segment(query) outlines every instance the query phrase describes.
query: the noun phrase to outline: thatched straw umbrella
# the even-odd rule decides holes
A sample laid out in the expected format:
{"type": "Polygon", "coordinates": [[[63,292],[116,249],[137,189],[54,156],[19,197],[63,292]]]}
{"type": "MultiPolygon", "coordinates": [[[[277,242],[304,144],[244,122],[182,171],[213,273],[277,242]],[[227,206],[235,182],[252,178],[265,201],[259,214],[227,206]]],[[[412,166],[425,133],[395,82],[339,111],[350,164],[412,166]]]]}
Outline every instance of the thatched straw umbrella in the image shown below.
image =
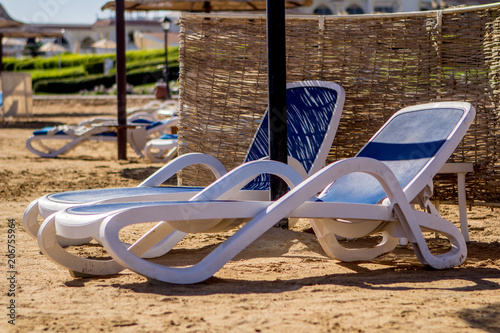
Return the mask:
{"type": "MultiPolygon", "coordinates": [[[[266,1],[264,0],[251,1],[247,0],[210,0],[212,1],[197,0],[131,0],[124,1],[126,11],[140,11],[163,10],[179,11],[200,12],[229,11],[227,12],[240,11],[266,11],[266,1]]],[[[284,4],[286,9],[310,5],[312,1],[308,0],[287,0],[284,4]]],[[[115,1],[110,1],[103,6],[102,9],[115,9],[115,1]]]]}
{"type": "Polygon", "coordinates": [[[20,27],[21,25],[22,27],[23,23],[15,20],[11,18],[1,4],[0,5],[0,28],[20,27]]]}

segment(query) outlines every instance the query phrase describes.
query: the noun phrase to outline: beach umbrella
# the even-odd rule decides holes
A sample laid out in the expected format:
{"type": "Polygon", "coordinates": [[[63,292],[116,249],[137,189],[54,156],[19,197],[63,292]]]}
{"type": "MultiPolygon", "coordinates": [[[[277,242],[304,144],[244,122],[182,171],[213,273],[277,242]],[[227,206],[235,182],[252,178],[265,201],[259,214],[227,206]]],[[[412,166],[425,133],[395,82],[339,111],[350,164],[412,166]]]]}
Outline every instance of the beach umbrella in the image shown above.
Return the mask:
{"type": "Polygon", "coordinates": [[[20,27],[21,25],[22,27],[23,23],[15,20],[11,18],[1,4],[0,5],[0,28],[20,27]]]}
{"type": "Polygon", "coordinates": [[[45,28],[35,25],[27,24],[22,25],[22,26],[14,28],[0,28],[0,34],[5,37],[18,38],[26,38],[47,37],[62,37],[63,33],[59,30],[55,29],[49,29],[45,28]]]}
{"type": "MultiPolygon", "coordinates": [[[[11,18],[1,4],[0,5],[0,29],[6,28],[10,28],[19,27],[23,25],[23,23],[15,20],[11,18]]],[[[3,68],[2,60],[2,56],[3,52],[1,38],[2,40],[3,36],[0,31],[0,74],[3,68]]]]}
{"type": "Polygon", "coordinates": [[[58,69],[61,70],[61,53],[65,52],[68,50],[66,48],[61,45],[57,44],[53,42],[48,42],[44,44],[39,48],[39,51],[46,53],[57,53],[58,55],[58,69]]]}
{"type": "MultiPolygon", "coordinates": [[[[181,11],[196,12],[233,11],[265,11],[267,6],[266,0],[251,1],[247,0],[213,0],[209,1],[199,0],[172,0],[168,1],[162,0],[125,0],[124,5],[126,11],[141,11],[162,10],[181,11]]],[[[284,2],[283,6],[286,8],[295,8],[310,5],[313,0],[289,0],[284,2]]],[[[102,9],[115,9],[115,1],[110,1],[103,6],[102,9]]]]}
{"type": "Polygon", "coordinates": [[[110,49],[115,49],[117,48],[117,44],[113,41],[105,38],[97,41],[90,45],[95,48],[110,49]]]}
{"type": "Polygon", "coordinates": [[[61,45],[60,45],[53,42],[48,42],[44,44],[38,49],[42,52],[53,53],[58,53],[65,52],[68,50],[61,45]]]}
{"type": "Polygon", "coordinates": [[[118,157],[119,160],[126,160],[127,158],[126,150],[127,140],[127,128],[126,99],[126,58],[125,53],[126,49],[125,36],[125,7],[124,0],[115,0],[116,9],[116,74],[117,96],[117,120],[118,124],[117,135],[118,157]]]}
{"type": "Polygon", "coordinates": [[[13,38],[3,38],[2,41],[2,45],[19,46],[24,46],[26,45],[26,41],[21,40],[13,38]]]}

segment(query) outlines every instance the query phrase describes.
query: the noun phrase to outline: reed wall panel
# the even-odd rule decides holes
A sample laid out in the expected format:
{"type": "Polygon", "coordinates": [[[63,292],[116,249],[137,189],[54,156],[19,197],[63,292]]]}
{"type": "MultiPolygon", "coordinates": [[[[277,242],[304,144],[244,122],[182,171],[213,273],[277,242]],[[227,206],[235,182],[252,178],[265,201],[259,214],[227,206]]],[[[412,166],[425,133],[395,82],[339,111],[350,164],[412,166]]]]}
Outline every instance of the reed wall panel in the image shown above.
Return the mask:
{"type": "MultiPolygon", "coordinates": [[[[286,16],[287,82],[318,79],[335,82],[343,86],[346,91],[346,103],[336,137],[328,157],[328,162],[353,156],[393,113],[406,106],[436,101],[463,100],[471,102],[477,109],[476,120],[458,148],[450,158],[450,162],[474,162],[474,173],[467,174],[467,191],[469,200],[500,203],[499,118],[500,78],[500,4],[430,12],[343,16],[286,16]]],[[[202,152],[218,157],[230,170],[242,162],[267,104],[267,69],[266,16],[257,15],[183,14],[179,22],[181,27],[180,72],[180,121],[179,130],[180,154],[202,152]]],[[[179,181],[185,185],[205,185],[214,179],[206,168],[190,167],[179,174],[179,181]]],[[[436,179],[435,193],[437,198],[444,200],[456,200],[456,186],[454,175],[439,175],[436,179]]]]}

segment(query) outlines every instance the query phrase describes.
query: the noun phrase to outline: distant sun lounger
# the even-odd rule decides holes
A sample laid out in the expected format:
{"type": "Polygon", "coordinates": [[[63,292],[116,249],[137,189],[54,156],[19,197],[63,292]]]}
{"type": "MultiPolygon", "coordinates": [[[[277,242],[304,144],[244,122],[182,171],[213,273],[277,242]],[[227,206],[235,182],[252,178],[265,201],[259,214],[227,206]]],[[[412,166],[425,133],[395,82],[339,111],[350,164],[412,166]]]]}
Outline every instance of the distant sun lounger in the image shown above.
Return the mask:
{"type": "MultiPolygon", "coordinates": [[[[66,125],[47,127],[34,131],[32,135],[26,140],[26,146],[29,151],[41,157],[52,158],[65,154],[81,144],[90,141],[107,141],[116,142],[118,125],[116,120],[102,119],[96,119],[77,125],[66,125]]],[[[177,125],[177,117],[161,120],[154,119],[150,116],[144,117],[135,116],[127,122],[127,141],[137,154],[142,157],[145,146],[148,141],[169,132],[171,127],[177,125]]]]}

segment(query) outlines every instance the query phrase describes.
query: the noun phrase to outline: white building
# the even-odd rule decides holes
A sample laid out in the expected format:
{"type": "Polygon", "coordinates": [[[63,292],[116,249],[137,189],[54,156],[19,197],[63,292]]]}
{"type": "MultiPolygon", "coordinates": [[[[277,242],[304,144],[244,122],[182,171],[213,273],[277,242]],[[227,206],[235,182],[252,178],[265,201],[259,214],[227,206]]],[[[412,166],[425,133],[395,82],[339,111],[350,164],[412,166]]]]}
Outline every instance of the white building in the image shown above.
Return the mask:
{"type": "Polygon", "coordinates": [[[357,14],[385,13],[404,12],[421,11],[460,5],[478,5],[492,3],[497,1],[479,0],[313,0],[313,4],[308,7],[304,7],[299,10],[303,13],[308,14],[328,15],[357,14]]]}
{"type": "MultiPolygon", "coordinates": [[[[105,39],[116,42],[116,33],[115,20],[111,18],[98,20],[92,25],[51,24],[40,25],[40,27],[62,31],[64,36],[62,42],[63,46],[67,48],[69,52],[78,53],[89,53],[96,52],[96,49],[91,46],[94,42],[105,39]]],[[[163,36],[163,31],[158,21],[146,20],[127,20],[125,23],[126,45],[126,50],[134,50],[138,49],[137,43],[134,43],[134,37],[138,32],[144,34],[154,34],[159,36],[163,36]]],[[[173,25],[171,33],[169,33],[169,45],[178,45],[178,27],[173,25]]],[[[97,49],[97,52],[115,52],[114,47],[106,50],[97,49]]]]}

